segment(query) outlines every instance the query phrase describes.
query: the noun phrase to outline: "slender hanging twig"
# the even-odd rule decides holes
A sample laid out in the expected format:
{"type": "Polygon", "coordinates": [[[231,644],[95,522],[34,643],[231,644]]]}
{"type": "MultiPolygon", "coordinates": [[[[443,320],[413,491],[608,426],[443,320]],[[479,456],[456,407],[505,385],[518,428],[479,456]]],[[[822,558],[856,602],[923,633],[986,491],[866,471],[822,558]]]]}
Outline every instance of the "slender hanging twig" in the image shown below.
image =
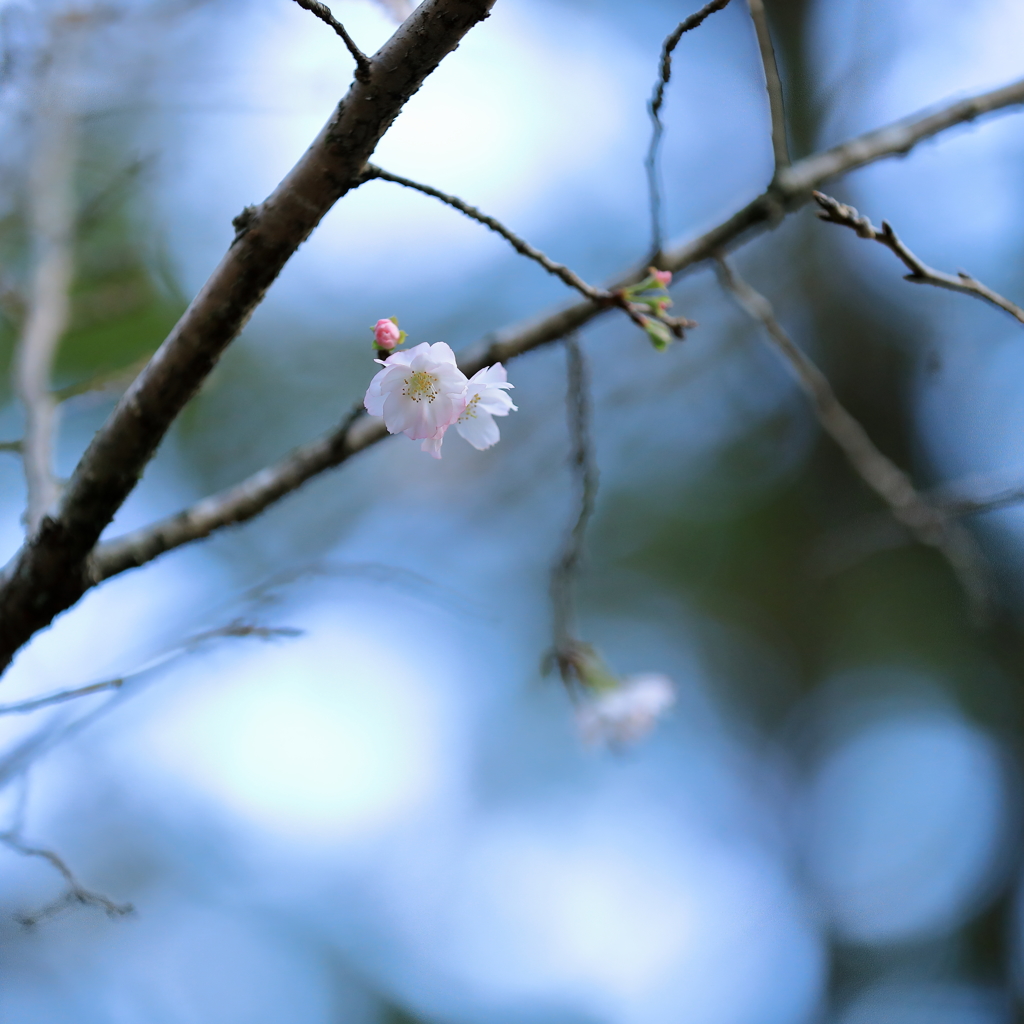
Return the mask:
{"type": "Polygon", "coordinates": [[[572,524],[563,547],[552,568],[550,586],[553,621],[553,657],[566,684],[571,684],[577,677],[576,666],[583,646],[576,635],[575,589],[583,555],[586,532],[595,508],[599,477],[594,458],[591,431],[591,414],[588,369],[576,333],[572,331],[564,340],[567,364],[567,414],[571,446],[569,463],[578,500],[572,524]]]}
{"type": "Polygon", "coordinates": [[[663,129],[660,113],[664,101],[665,89],[671,77],[672,54],[683,34],[697,27],[711,14],[721,10],[728,4],[730,0],[712,0],[696,13],[683,20],[665,40],[662,48],[659,77],[648,105],[648,110],[652,123],[652,134],[645,162],[649,191],[652,243],[651,255],[648,262],[656,262],[662,251],[663,235],[661,207],[662,203],[658,167],[658,158],[663,129]]]}

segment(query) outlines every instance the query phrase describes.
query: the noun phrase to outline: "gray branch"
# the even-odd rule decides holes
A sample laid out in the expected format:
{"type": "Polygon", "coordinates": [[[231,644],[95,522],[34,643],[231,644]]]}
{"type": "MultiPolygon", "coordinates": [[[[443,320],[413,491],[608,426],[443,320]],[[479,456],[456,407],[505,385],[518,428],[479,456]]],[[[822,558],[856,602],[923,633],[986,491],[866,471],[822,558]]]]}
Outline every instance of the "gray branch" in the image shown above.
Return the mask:
{"type": "Polygon", "coordinates": [[[80,33],[72,18],[56,18],[52,24],[48,58],[38,80],[33,122],[32,155],[27,189],[33,265],[26,317],[15,355],[14,382],[25,411],[25,432],[21,448],[28,494],[25,523],[31,533],[60,497],[60,486],[53,469],[53,452],[59,405],[49,389],[53,364],[70,319],[70,293],[74,272],[74,241],[77,217],[74,184],[77,144],[77,123],[68,101],[68,79],[75,65],[80,33]]]}
{"type": "Polygon", "coordinates": [[[860,423],[838,400],[827,378],[793,341],[779,323],[768,300],[740,278],[723,258],[717,263],[721,283],[748,315],[763,326],[774,347],[812,403],[819,423],[840,448],[856,473],[888,506],[895,519],[910,531],[920,543],[936,548],[946,557],[978,613],[985,613],[989,598],[982,557],[970,533],[942,510],[928,502],[915,488],[909,476],[877,448],[860,423]]]}
{"type": "MultiPolygon", "coordinates": [[[[382,420],[367,416],[359,405],[334,430],[298,448],[278,462],[264,468],[237,485],[201,500],[191,508],[99,546],[90,564],[90,579],[96,582],[141,565],[174,548],[205,537],[223,527],[239,524],[253,517],[318,474],[341,465],[351,457],[388,436],[382,420]]],[[[788,168],[767,192],[708,233],[665,254],[661,265],[676,272],[685,270],[777,223],[777,209],[797,209],[810,199],[812,188],[845,171],[910,149],[916,142],[984,113],[1024,102],[1024,79],[1011,86],[958,103],[938,112],[877,130],[800,161],[788,168]]],[[[468,376],[495,362],[508,360],[561,338],[609,309],[606,305],[583,301],[513,329],[463,356],[459,365],[468,376]]],[[[642,279],[647,269],[638,269],[620,277],[611,288],[619,288],[642,279]]]]}
{"type": "Polygon", "coordinates": [[[328,7],[317,0],[294,0],[298,5],[311,13],[333,29],[345,44],[356,64],[355,78],[363,82],[369,82],[371,73],[371,61],[360,49],[342,24],[336,20],[328,7]]]}
{"type": "Polygon", "coordinates": [[[764,7],[763,0],[747,0],[757,38],[765,77],[770,109],[772,139],[775,171],[776,175],[790,165],[783,92],[781,80],[764,7]]]}
{"type": "Polygon", "coordinates": [[[882,221],[882,229],[876,229],[866,216],[859,215],[857,210],[820,192],[813,192],[814,198],[821,208],[818,215],[820,219],[851,228],[862,238],[876,241],[890,249],[911,272],[904,277],[910,282],[928,284],[945,289],[974,296],[1003,310],[1024,325],[1024,309],[989,288],[963,271],[954,276],[931,268],[917,257],[901,240],[887,221],[882,221]]]}

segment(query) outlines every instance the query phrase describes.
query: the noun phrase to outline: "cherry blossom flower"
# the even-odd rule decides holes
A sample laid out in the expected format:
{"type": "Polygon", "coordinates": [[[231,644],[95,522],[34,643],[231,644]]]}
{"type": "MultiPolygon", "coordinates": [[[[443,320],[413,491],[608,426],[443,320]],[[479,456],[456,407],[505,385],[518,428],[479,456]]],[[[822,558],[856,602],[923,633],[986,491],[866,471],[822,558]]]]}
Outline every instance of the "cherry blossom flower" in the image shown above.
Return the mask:
{"type": "Polygon", "coordinates": [[[456,364],[454,353],[447,344],[440,342],[435,344],[422,343],[408,350],[393,353],[386,361],[376,360],[384,366],[371,381],[364,399],[365,408],[372,415],[383,416],[387,430],[391,433],[404,433],[412,439],[424,439],[422,449],[440,459],[440,447],[446,429],[455,422],[466,409],[466,392],[468,381],[456,364]]]}
{"type": "Polygon", "coordinates": [[[508,382],[506,370],[500,362],[477,372],[469,381],[465,394],[466,405],[455,423],[457,432],[474,447],[482,451],[494,445],[501,437],[493,416],[507,416],[509,412],[517,410],[506,390],[514,386],[508,382]]]}
{"type": "Polygon", "coordinates": [[[652,268],[650,271],[652,277],[664,288],[667,288],[671,283],[673,274],[669,271],[662,271],[652,268]]]}
{"type": "Polygon", "coordinates": [[[676,697],[673,684],[668,677],[655,673],[643,673],[624,678],[619,685],[598,691],[581,703],[577,710],[577,722],[584,740],[590,744],[605,743],[611,746],[624,746],[641,740],[650,732],[659,718],[674,704],[676,697]]]}
{"type": "Polygon", "coordinates": [[[394,319],[379,319],[373,328],[374,338],[377,347],[388,350],[392,349],[400,342],[402,333],[394,319]]]}

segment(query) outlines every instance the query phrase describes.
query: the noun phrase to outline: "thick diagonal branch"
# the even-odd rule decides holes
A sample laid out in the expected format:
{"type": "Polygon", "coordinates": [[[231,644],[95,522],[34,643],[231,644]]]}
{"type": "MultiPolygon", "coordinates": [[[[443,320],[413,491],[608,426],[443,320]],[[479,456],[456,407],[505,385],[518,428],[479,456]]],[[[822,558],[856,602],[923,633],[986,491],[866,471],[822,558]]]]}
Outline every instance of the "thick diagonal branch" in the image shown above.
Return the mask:
{"type": "Polygon", "coordinates": [[[91,583],[85,562],[99,536],[133,488],[174,419],[203,382],[228,344],[235,338],[289,258],[338,199],[358,183],[370,155],[407,100],[471,28],[488,15],[494,0],[426,0],[372,59],[369,81],[355,81],[317,138],[271,196],[236,219],[237,236],[222,261],[143,372],[132,384],[80,460],[56,514],[44,519],[0,578],[0,670],[7,666],[15,651],[37,630],[78,599],[91,583]]]}
{"type": "Polygon", "coordinates": [[[980,554],[969,532],[919,494],[908,475],[877,448],[860,423],[838,400],[827,378],[793,341],[779,323],[768,300],[740,278],[723,258],[717,264],[721,283],[747,314],[763,326],[774,347],[812,403],[819,423],[840,448],[854,471],[888,506],[894,517],[922,543],[936,548],[946,557],[975,607],[984,611],[989,599],[980,554]]]}
{"type": "MultiPolygon", "coordinates": [[[[244,522],[321,473],[344,463],[347,459],[388,436],[381,420],[367,416],[359,405],[334,430],[302,446],[233,487],[205,498],[186,510],[97,547],[91,566],[92,579],[98,581],[141,565],[167,551],[205,537],[218,529],[244,522]]],[[[959,103],[920,118],[896,123],[800,161],[788,168],[765,194],[699,238],[669,251],[660,261],[664,267],[678,272],[689,268],[775,224],[780,201],[785,209],[797,209],[810,198],[812,189],[831,177],[908,149],[921,140],[978,115],[1024,102],[1024,80],[1007,87],[959,103]]],[[[460,366],[467,375],[495,362],[505,361],[557,340],[608,310],[607,306],[587,301],[575,304],[502,333],[462,356],[460,366]]],[[[618,288],[641,280],[647,269],[637,269],[621,276],[610,288],[618,288]]]]}
{"type": "Polygon", "coordinates": [[[876,229],[867,217],[859,214],[856,209],[818,191],[812,194],[820,208],[818,216],[822,220],[851,228],[862,238],[876,241],[890,249],[910,271],[903,279],[915,283],[928,284],[945,289],[974,296],[1004,310],[1024,325],[1024,309],[962,271],[955,276],[933,269],[918,258],[901,240],[887,221],[883,221],[881,229],[876,229]]]}

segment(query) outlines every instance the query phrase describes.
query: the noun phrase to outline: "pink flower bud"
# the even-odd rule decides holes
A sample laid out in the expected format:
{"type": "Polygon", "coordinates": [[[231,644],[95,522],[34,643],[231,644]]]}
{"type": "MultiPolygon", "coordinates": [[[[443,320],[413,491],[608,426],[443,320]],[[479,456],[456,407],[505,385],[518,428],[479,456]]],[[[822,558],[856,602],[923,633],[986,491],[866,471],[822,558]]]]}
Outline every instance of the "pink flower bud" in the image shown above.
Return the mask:
{"type": "Polygon", "coordinates": [[[659,283],[662,287],[667,288],[670,284],[672,280],[672,273],[668,271],[652,270],[652,275],[659,283]]]}
{"type": "Polygon", "coordinates": [[[373,328],[375,344],[380,348],[390,350],[399,342],[401,333],[397,325],[390,319],[380,319],[373,328]]]}

